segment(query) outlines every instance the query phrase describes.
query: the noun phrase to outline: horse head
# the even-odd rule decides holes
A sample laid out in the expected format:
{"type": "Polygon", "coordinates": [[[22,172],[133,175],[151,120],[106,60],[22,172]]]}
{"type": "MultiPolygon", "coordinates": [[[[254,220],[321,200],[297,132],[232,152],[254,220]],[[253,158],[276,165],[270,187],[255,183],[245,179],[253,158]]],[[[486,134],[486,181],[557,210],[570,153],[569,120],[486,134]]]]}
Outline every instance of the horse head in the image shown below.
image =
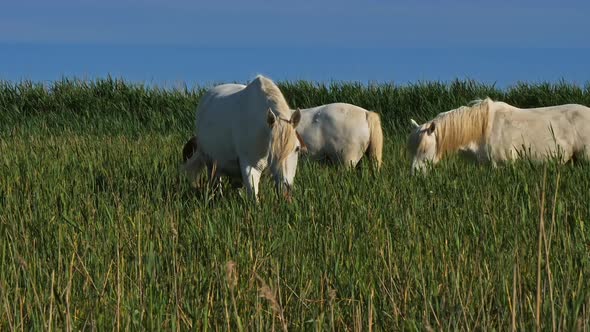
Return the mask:
{"type": "Polygon", "coordinates": [[[301,113],[299,109],[292,114],[290,119],[286,119],[278,116],[269,108],[267,112],[267,123],[271,131],[270,152],[269,156],[270,168],[275,184],[278,193],[282,193],[288,198],[290,198],[297,166],[299,154],[302,152],[302,141],[295,130],[301,119],[301,113]]]}

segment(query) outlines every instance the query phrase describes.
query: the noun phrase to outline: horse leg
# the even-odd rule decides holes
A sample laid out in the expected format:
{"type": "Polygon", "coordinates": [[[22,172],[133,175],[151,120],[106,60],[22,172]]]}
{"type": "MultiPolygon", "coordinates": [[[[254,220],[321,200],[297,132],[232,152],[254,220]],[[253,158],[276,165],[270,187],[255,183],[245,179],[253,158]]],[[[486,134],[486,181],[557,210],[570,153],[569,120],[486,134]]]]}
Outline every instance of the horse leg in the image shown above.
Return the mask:
{"type": "Polygon", "coordinates": [[[221,174],[217,169],[217,164],[218,163],[215,162],[211,163],[207,163],[207,168],[209,176],[209,184],[210,188],[212,188],[214,194],[218,192],[222,197],[223,195],[221,179],[221,174]]]}
{"type": "Polygon", "coordinates": [[[355,168],[359,161],[362,156],[362,154],[361,153],[359,157],[359,152],[352,148],[348,148],[343,150],[339,159],[346,167],[353,169],[355,168]]]}
{"type": "Polygon", "coordinates": [[[242,180],[247,190],[248,195],[254,198],[258,203],[258,187],[261,175],[260,171],[253,167],[248,165],[244,166],[240,165],[241,172],[242,176],[242,180]]]}

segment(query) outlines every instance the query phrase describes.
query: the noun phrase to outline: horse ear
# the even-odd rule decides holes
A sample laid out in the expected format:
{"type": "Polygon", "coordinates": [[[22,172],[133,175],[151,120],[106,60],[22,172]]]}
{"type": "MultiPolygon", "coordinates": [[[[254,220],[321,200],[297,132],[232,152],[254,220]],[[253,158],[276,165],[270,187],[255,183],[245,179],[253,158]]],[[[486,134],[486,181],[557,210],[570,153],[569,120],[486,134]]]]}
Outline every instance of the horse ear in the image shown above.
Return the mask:
{"type": "Polygon", "coordinates": [[[411,125],[412,123],[413,128],[419,128],[420,126],[414,119],[410,119],[411,125]]]}
{"type": "Polygon", "coordinates": [[[301,113],[299,107],[292,115],[290,121],[294,128],[296,128],[299,123],[301,119],[301,113]]]}
{"type": "Polygon", "coordinates": [[[436,123],[432,122],[431,123],[427,130],[428,135],[431,135],[434,131],[436,128],[435,124],[436,123]]]}
{"type": "Polygon", "coordinates": [[[276,120],[276,117],[272,111],[270,107],[267,112],[267,123],[269,127],[271,127],[275,124],[276,120]]]}

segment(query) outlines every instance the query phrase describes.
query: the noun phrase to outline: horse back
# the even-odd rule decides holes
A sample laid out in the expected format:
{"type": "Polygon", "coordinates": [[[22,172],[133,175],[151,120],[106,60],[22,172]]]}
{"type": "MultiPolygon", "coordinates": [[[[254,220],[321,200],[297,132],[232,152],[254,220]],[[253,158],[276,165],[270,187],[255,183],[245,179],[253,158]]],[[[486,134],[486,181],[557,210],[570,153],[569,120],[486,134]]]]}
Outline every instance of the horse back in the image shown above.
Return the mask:
{"type": "Polygon", "coordinates": [[[520,155],[523,151],[532,154],[532,157],[545,158],[556,153],[558,146],[566,160],[585,146],[590,146],[590,134],[586,134],[590,128],[590,109],[584,106],[575,104],[562,105],[538,108],[522,109],[511,107],[506,107],[496,110],[489,142],[493,151],[497,152],[498,157],[505,155],[502,159],[514,159],[516,155],[520,155]]]}
{"type": "Polygon", "coordinates": [[[354,105],[343,103],[335,103],[302,110],[302,119],[297,129],[305,142],[310,155],[319,155],[326,154],[331,155],[340,153],[340,151],[347,150],[352,146],[356,146],[366,148],[369,142],[370,132],[367,120],[367,110],[354,105]]]}

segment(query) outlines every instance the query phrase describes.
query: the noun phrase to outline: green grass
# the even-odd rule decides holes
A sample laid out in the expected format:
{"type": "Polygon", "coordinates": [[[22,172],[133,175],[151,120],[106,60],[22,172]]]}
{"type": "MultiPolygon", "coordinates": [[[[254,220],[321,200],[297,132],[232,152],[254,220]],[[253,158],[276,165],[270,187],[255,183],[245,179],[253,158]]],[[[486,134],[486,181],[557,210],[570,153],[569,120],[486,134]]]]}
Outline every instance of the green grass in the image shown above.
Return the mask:
{"type": "Polygon", "coordinates": [[[268,177],[261,182],[261,205],[245,199],[243,190],[225,189],[225,198],[212,197],[206,187],[195,191],[178,171],[182,146],[192,132],[194,111],[203,90],[164,90],[108,79],[91,82],[67,80],[50,84],[0,82],[0,330],[82,329],[283,330],[340,330],[461,329],[534,329],[538,319],[542,328],[563,330],[590,329],[590,163],[537,165],[525,161],[497,169],[470,164],[454,158],[445,161],[427,178],[410,178],[405,142],[411,116],[420,122],[472,100],[488,96],[523,107],[570,103],[590,104],[590,86],[578,87],[566,83],[529,85],[524,83],[503,91],[474,82],[424,83],[410,86],[343,84],[324,85],[307,82],[280,83],[291,107],[307,107],[336,101],[349,102],[381,113],[386,137],[383,171],[376,177],[366,164],[353,171],[302,161],[296,177],[294,201],[291,205],[276,197],[268,177]],[[539,255],[540,220],[544,228],[539,255]]]}

